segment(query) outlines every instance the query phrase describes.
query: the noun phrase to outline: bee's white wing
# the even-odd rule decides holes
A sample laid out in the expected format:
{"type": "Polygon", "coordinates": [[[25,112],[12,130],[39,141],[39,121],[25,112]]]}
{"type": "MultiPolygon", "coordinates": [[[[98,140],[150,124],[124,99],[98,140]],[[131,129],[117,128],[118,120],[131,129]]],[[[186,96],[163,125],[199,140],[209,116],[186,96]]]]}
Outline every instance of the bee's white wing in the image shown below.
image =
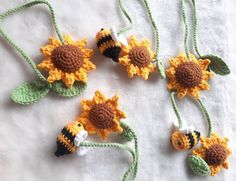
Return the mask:
{"type": "Polygon", "coordinates": [[[86,139],[88,135],[87,131],[83,130],[79,132],[76,136],[74,140],[74,143],[76,147],[77,147],[76,152],[78,156],[82,156],[85,155],[88,150],[88,149],[89,148],[80,146],[80,143],[86,139]]]}
{"type": "Polygon", "coordinates": [[[115,28],[116,27],[112,27],[110,28],[112,39],[118,42],[119,42],[124,45],[127,46],[128,44],[126,37],[123,35],[122,34],[118,36],[117,32],[115,28]]]}

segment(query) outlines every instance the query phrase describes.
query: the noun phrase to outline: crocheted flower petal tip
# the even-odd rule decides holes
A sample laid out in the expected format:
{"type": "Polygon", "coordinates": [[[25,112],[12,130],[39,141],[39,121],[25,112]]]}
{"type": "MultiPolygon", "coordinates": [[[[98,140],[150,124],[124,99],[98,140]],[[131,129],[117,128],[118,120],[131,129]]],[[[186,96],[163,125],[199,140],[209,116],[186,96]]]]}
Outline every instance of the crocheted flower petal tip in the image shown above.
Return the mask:
{"type": "Polygon", "coordinates": [[[208,138],[201,137],[200,142],[201,140],[201,147],[195,150],[193,150],[193,154],[198,156],[204,159],[205,161],[209,166],[211,171],[211,175],[214,176],[219,172],[222,167],[226,169],[228,168],[228,160],[227,162],[228,157],[231,153],[231,151],[228,145],[228,138],[220,138],[216,133],[212,133],[210,137],[208,138]]]}
{"type": "Polygon", "coordinates": [[[135,36],[131,36],[128,40],[128,46],[124,46],[123,45],[121,54],[119,58],[119,62],[118,63],[126,67],[127,73],[128,71],[128,75],[131,79],[134,75],[137,75],[141,77],[146,80],[148,79],[149,73],[151,73],[155,71],[155,66],[152,62],[152,60],[156,57],[155,53],[151,50],[150,43],[148,40],[144,40],[140,42],[137,40],[135,36]]]}
{"type": "Polygon", "coordinates": [[[125,113],[118,109],[118,101],[119,97],[115,96],[109,99],[106,98],[101,92],[97,91],[96,91],[94,96],[92,100],[84,100],[81,102],[82,108],[83,110],[81,114],[77,119],[77,121],[82,123],[87,131],[91,134],[95,134],[96,133],[100,136],[105,140],[109,136],[111,132],[116,132],[121,133],[123,130],[120,124],[120,119],[124,118],[126,117],[125,113]]]}
{"type": "Polygon", "coordinates": [[[55,81],[62,80],[67,87],[72,87],[75,81],[80,81],[86,84],[87,80],[87,73],[95,69],[96,67],[90,60],[93,54],[93,50],[85,48],[87,41],[85,40],[73,41],[69,35],[65,35],[64,38],[64,45],[58,40],[52,37],[49,40],[50,44],[41,48],[40,50],[42,54],[43,54],[45,58],[37,67],[40,69],[47,71],[49,75],[47,79],[48,83],[52,83],[55,81]]]}
{"type": "Polygon", "coordinates": [[[170,62],[170,67],[166,69],[166,74],[169,80],[169,82],[167,86],[169,90],[173,90],[178,92],[177,93],[178,97],[182,98],[187,95],[189,95],[197,99],[201,97],[199,91],[203,90],[207,90],[211,89],[207,82],[213,75],[214,74],[210,72],[207,70],[209,63],[210,65],[210,60],[208,59],[201,59],[197,60],[195,56],[191,54],[190,55],[188,60],[187,56],[183,53],[179,53],[177,57],[173,58],[170,59],[169,64],[170,62]]]}

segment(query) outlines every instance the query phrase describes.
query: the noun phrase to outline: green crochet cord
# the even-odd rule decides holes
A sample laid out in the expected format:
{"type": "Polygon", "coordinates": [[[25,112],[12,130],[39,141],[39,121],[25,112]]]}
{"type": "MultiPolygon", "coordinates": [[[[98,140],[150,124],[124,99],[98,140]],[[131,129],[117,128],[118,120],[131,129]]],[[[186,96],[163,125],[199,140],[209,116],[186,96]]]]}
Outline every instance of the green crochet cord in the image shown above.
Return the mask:
{"type": "Polygon", "coordinates": [[[39,78],[43,81],[46,81],[46,79],[40,72],[37,68],[33,60],[28,56],[26,52],[19,47],[10,37],[6,35],[2,28],[2,22],[5,17],[12,15],[12,14],[23,10],[39,4],[43,4],[47,5],[51,13],[52,21],[55,28],[57,34],[61,42],[63,43],[63,39],[62,37],[56,21],[55,14],[53,9],[49,2],[45,0],[35,0],[12,9],[0,15],[0,36],[6,40],[12,47],[14,47],[27,62],[31,67],[39,78]]]}
{"type": "MultiPolygon", "coordinates": [[[[201,99],[199,99],[197,100],[207,120],[208,126],[208,136],[209,138],[212,132],[212,123],[208,112],[201,99]]],[[[172,106],[173,108],[178,121],[178,124],[180,128],[183,126],[183,122],[180,115],[175,99],[175,96],[176,92],[171,92],[171,100],[172,106]]]]}
{"type": "Polygon", "coordinates": [[[128,151],[132,156],[133,157],[133,161],[132,163],[124,174],[122,180],[123,181],[130,180],[134,181],[136,177],[137,173],[138,165],[138,142],[137,137],[134,131],[126,124],[122,122],[121,123],[122,127],[123,127],[126,129],[131,130],[132,135],[133,133],[134,141],[135,146],[134,144],[135,151],[134,151],[128,146],[123,144],[115,143],[105,143],[87,142],[83,142],[79,145],[85,147],[92,147],[97,148],[101,147],[105,148],[109,147],[111,148],[115,148],[128,151]],[[129,177],[131,178],[128,178],[130,174],[133,174],[129,177]]]}

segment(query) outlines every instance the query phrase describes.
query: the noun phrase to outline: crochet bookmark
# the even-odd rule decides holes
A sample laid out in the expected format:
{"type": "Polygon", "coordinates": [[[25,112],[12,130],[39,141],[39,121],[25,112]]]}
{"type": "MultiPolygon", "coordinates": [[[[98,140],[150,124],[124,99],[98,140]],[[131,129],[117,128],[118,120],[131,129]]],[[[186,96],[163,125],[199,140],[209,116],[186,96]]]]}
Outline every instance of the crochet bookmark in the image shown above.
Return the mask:
{"type": "Polygon", "coordinates": [[[137,137],[135,133],[131,127],[119,120],[126,117],[124,112],[118,108],[118,96],[115,96],[109,99],[107,99],[100,91],[96,91],[94,96],[92,100],[85,100],[81,101],[82,113],[77,117],[76,121],[69,123],[64,127],[60,133],[57,138],[57,149],[55,153],[57,157],[64,155],[69,154],[76,152],[80,156],[85,155],[89,148],[97,148],[101,147],[106,148],[113,148],[125,150],[131,154],[133,158],[133,162],[125,173],[122,180],[125,181],[129,179],[134,180],[136,176],[138,167],[138,142],[137,137]],[[98,134],[105,141],[112,132],[118,133],[123,141],[130,141],[134,140],[134,150],[126,144],[114,143],[98,143],[94,142],[86,141],[85,140],[89,134],[98,134]]]}
{"type": "Polygon", "coordinates": [[[149,73],[155,72],[156,66],[160,74],[161,78],[165,78],[165,73],[162,61],[158,58],[159,54],[159,37],[157,27],[151,13],[147,0],[141,0],[145,7],[153,29],[155,38],[155,47],[153,51],[149,40],[138,41],[136,37],[132,35],[127,40],[123,34],[124,33],[132,28],[132,20],[125,8],[122,0],[118,0],[119,7],[124,16],[126,17],[129,23],[128,25],[117,32],[113,26],[111,29],[101,29],[96,35],[97,46],[100,52],[105,56],[112,59],[115,62],[122,65],[126,68],[129,77],[131,78],[135,75],[139,76],[146,80],[148,79],[149,73]]]}
{"type": "Polygon", "coordinates": [[[211,174],[213,176],[219,172],[222,167],[228,169],[228,162],[227,160],[230,154],[232,153],[228,145],[228,138],[222,138],[217,134],[212,131],[212,125],[210,117],[208,112],[201,99],[197,100],[207,120],[208,126],[208,133],[207,137],[200,136],[200,132],[196,131],[193,127],[184,126],[184,122],[183,122],[176,104],[174,96],[177,93],[173,92],[171,94],[171,100],[174,111],[177,118],[178,122],[175,126],[175,130],[171,136],[171,143],[175,149],[179,151],[184,150],[189,150],[193,148],[197,145],[200,138],[201,146],[193,150],[191,155],[188,157],[187,161],[192,171],[196,174],[202,176],[207,176],[211,174]]]}
{"type": "Polygon", "coordinates": [[[70,97],[78,95],[86,88],[87,77],[87,73],[95,69],[95,66],[90,60],[93,54],[93,50],[86,48],[87,41],[85,39],[83,40],[73,41],[69,35],[62,36],[58,27],[56,20],[55,13],[52,7],[48,1],[44,0],[35,0],[12,9],[0,15],[0,23],[1,25],[4,18],[11,15],[15,13],[31,7],[35,5],[42,4],[46,5],[49,9],[51,14],[51,18],[57,35],[59,39],[51,37],[49,39],[49,45],[42,47],[40,50],[44,57],[43,62],[36,66],[34,62],[19,46],[15,44],[13,40],[3,31],[2,26],[0,26],[0,36],[8,42],[22,57],[30,66],[35,73],[39,79],[32,81],[28,81],[19,86],[12,92],[11,97],[14,102],[21,104],[28,104],[33,103],[39,101],[43,97],[47,95],[51,90],[55,92],[61,96],[70,97]],[[43,75],[38,69],[44,70],[48,72],[48,76],[46,79],[43,75]]]}
{"type": "Polygon", "coordinates": [[[177,57],[169,59],[170,67],[166,69],[166,74],[168,78],[169,82],[167,86],[171,93],[171,102],[178,121],[176,128],[171,137],[171,143],[176,150],[191,150],[200,140],[201,146],[192,151],[192,155],[188,157],[187,161],[190,167],[195,174],[202,176],[215,175],[220,171],[221,167],[228,168],[228,164],[227,160],[229,155],[232,153],[228,145],[228,138],[222,138],[215,133],[212,133],[212,123],[209,114],[200,97],[200,90],[209,90],[210,88],[207,82],[213,75],[213,72],[220,75],[226,75],[230,73],[229,68],[223,60],[217,56],[213,55],[207,55],[201,56],[198,49],[197,40],[197,20],[195,0],[191,0],[193,8],[193,23],[192,21],[193,29],[193,45],[198,57],[197,58],[192,54],[189,53],[188,40],[189,32],[189,28],[185,11],[185,0],[181,0],[181,13],[185,26],[185,36],[184,41],[185,49],[185,53],[180,53],[177,57]],[[207,137],[200,136],[202,135],[192,127],[188,127],[183,125],[184,124],[181,118],[174,97],[176,93],[179,98],[182,98],[188,95],[198,102],[207,120],[209,132],[207,137]]]}

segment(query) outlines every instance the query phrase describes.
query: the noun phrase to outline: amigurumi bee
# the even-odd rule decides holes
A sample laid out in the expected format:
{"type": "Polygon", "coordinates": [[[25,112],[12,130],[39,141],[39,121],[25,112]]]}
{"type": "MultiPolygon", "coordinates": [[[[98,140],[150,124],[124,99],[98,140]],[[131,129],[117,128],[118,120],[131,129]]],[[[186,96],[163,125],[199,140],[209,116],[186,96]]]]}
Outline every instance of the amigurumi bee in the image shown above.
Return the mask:
{"type": "Polygon", "coordinates": [[[103,29],[103,28],[96,34],[96,38],[97,46],[100,52],[101,53],[105,56],[111,58],[114,62],[118,62],[119,57],[122,49],[122,44],[126,45],[127,43],[127,42],[126,38],[122,35],[120,35],[118,36],[114,27],[110,28],[112,29],[103,29]]]}
{"type": "Polygon", "coordinates": [[[85,152],[86,151],[84,147],[79,147],[79,144],[86,139],[88,135],[87,131],[85,131],[83,126],[81,123],[77,122],[70,122],[63,128],[61,132],[58,136],[57,139],[57,150],[54,154],[58,157],[66,154],[70,154],[76,152],[77,152],[78,155],[83,155],[85,152]]]}

